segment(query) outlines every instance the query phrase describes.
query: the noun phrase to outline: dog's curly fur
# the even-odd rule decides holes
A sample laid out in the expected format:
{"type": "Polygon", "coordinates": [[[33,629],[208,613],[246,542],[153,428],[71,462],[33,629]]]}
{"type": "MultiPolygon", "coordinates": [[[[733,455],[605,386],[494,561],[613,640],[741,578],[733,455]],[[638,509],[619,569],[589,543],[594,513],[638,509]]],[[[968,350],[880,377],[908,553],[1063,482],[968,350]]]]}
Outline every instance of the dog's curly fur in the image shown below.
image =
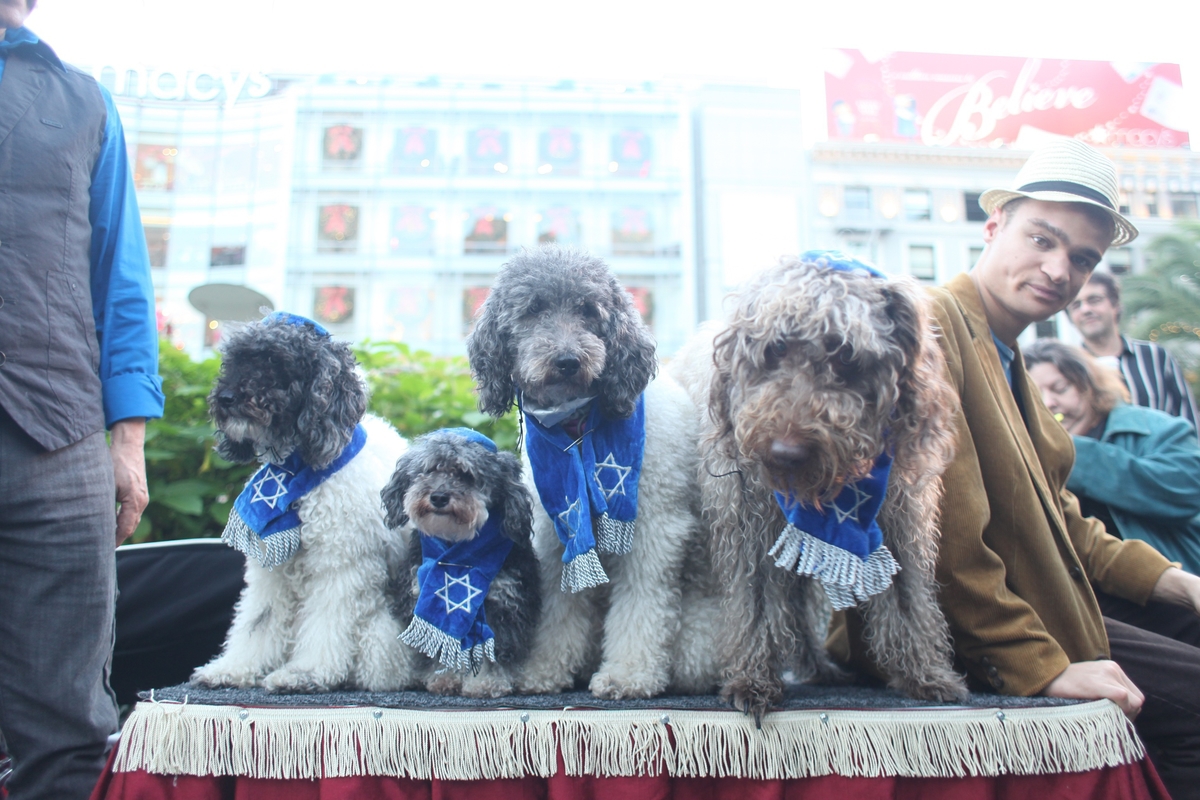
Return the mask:
{"type": "Polygon", "coordinates": [[[728,323],[704,327],[672,364],[672,370],[703,410],[700,481],[705,521],[710,527],[717,584],[725,588],[719,649],[725,670],[722,696],[757,716],[782,696],[781,672],[794,667],[801,676],[829,682],[845,679],[825,653],[822,638],[824,598],[816,582],[775,566],[768,552],[786,524],[772,490],[789,491],[810,504],[830,502],[847,483],[868,473],[886,447],[895,455],[887,496],[878,517],[885,543],[901,567],[891,587],[862,604],[869,655],[896,689],[918,698],[948,700],[965,698],[965,683],[953,670],[948,628],[936,598],[935,567],[940,476],[953,455],[955,395],[943,376],[944,365],[919,288],[909,279],[884,280],[789,259],[759,276],[740,293],[728,323]]]}
{"type": "MultiPolygon", "coordinates": [[[[702,690],[712,671],[712,647],[706,647],[702,624],[680,636],[683,561],[699,532],[694,407],[678,384],[666,377],[650,383],[657,370],[656,345],[630,299],[603,261],[578,250],[549,246],[522,252],[503,266],[468,341],[469,362],[478,383],[482,410],[495,416],[509,411],[519,391],[523,404],[546,407],[593,395],[606,417],[628,417],[645,391],[646,439],[632,552],[622,556],[600,555],[610,584],[574,594],[560,590],[563,548],[542,505],[535,504],[534,543],[542,573],[543,613],[531,655],[517,681],[524,692],[558,692],[583,679],[595,695],[608,698],[647,697],[661,693],[672,681],[682,689],[702,690]]],[[[525,480],[536,498],[532,474],[526,465],[525,480]]]]}
{"type": "Polygon", "coordinates": [[[401,583],[395,593],[397,613],[405,626],[412,619],[419,592],[416,575],[421,563],[420,532],[450,542],[469,541],[497,510],[503,513],[502,533],[515,543],[490,588],[484,602],[485,617],[495,636],[496,663],[485,662],[477,674],[427,673],[426,686],[430,691],[478,697],[501,697],[513,692],[512,676],[528,655],[541,607],[541,585],[532,543],[532,501],[522,479],[520,461],[510,453],[494,452],[455,433],[442,430],[416,438],[397,463],[392,477],[381,493],[390,528],[406,528],[410,541],[407,558],[400,570],[401,583]]]}
{"type": "Polygon", "coordinates": [[[372,690],[396,690],[413,684],[413,652],[397,639],[402,630],[391,612],[387,588],[390,570],[402,560],[405,542],[385,526],[379,495],[406,443],[386,421],[365,415],[366,391],[349,348],[312,328],[269,318],[232,334],[225,342],[221,372],[208,400],[218,431],[218,453],[230,461],[281,461],[297,450],[311,467],[325,467],[341,453],[360,419],[368,435],[363,449],[345,466],[304,497],[299,504],[301,547],[291,559],[270,571],[248,557],[245,583],[223,651],[216,659],[195,671],[193,680],[209,686],[260,686],[279,692],[325,691],[344,686],[372,690]]]}

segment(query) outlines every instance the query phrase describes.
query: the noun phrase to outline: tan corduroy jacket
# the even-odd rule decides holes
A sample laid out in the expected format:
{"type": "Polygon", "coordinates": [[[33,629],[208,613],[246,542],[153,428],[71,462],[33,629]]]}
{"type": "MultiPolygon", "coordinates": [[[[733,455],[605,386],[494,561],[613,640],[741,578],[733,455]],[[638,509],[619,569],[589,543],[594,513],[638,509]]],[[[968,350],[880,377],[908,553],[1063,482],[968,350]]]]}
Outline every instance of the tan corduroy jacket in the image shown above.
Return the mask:
{"type": "MultiPolygon", "coordinates": [[[[965,273],[930,294],[951,381],[962,400],[956,457],[945,473],[938,570],[941,604],[949,622],[959,667],[1002,694],[1035,695],[1071,663],[1108,657],[1108,641],[1091,582],[1107,592],[1143,605],[1170,562],[1142,541],[1123,541],[1105,532],[1102,522],[1081,516],[1077,498],[1064,488],[1075,458],[1072,439],[1045,407],[1018,354],[1012,365],[1013,388],[1010,392],[975,284],[965,273]],[[1024,418],[1013,393],[1020,395],[1024,418]]],[[[861,643],[861,620],[851,611],[831,627],[830,647],[834,655],[877,674],[861,643]]]]}

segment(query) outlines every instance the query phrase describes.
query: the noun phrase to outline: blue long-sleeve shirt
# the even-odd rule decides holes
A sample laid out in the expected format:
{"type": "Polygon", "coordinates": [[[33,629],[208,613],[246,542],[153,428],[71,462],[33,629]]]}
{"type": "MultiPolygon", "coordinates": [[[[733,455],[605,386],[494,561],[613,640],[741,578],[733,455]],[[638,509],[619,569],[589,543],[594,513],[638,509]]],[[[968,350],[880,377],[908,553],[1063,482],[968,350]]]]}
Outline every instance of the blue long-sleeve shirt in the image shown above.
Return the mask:
{"type": "MultiPolygon", "coordinates": [[[[100,150],[91,174],[89,220],[92,226],[90,253],[92,306],[100,353],[99,374],[106,425],[132,417],[162,417],[164,398],[157,366],[158,338],[148,254],[129,163],[123,129],[110,93],[102,86],[98,86],[107,108],[107,120],[100,150]]],[[[66,69],[56,55],[28,28],[9,28],[0,44],[0,82],[9,51],[21,47],[36,48],[43,58],[60,68],[66,69]]]]}

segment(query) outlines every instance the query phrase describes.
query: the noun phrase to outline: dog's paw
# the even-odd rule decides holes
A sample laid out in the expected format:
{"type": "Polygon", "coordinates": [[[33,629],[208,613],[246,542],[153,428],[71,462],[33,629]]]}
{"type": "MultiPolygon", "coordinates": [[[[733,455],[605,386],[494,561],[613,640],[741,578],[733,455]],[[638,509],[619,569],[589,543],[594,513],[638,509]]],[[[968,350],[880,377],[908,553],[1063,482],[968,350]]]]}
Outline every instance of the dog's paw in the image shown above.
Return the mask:
{"type": "Polygon", "coordinates": [[[649,698],[662,693],[666,687],[669,676],[619,664],[602,664],[589,683],[589,689],[594,696],[607,699],[649,698]]]}
{"type": "Polygon", "coordinates": [[[574,685],[573,678],[569,675],[565,675],[540,671],[536,670],[519,674],[515,682],[515,690],[521,694],[555,694],[570,690],[574,685]]]}
{"type": "Polygon", "coordinates": [[[473,676],[468,676],[462,681],[461,694],[466,697],[479,698],[496,698],[508,696],[513,694],[513,686],[511,681],[507,676],[481,674],[473,676]]]}
{"type": "Polygon", "coordinates": [[[272,693],[316,693],[330,691],[342,682],[311,670],[306,670],[288,666],[284,666],[267,675],[262,682],[263,688],[272,693]]]}
{"type": "Polygon", "coordinates": [[[958,703],[967,700],[969,693],[964,678],[951,670],[937,670],[929,674],[912,678],[895,678],[889,682],[889,686],[915,699],[946,703],[958,703]]]}
{"type": "Polygon", "coordinates": [[[779,681],[756,679],[749,677],[732,678],[723,685],[720,696],[735,709],[755,718],[756,725],[761,726],[762,718],[772,705],[776,705],[782,697],[782,685],[779,681]]]}
{"type": "Polygon", "coordinates": [[[461,675],[448,671],[431,675],[425,680],[425,687],[428,692],[441,695],[458,695],[462,692],[463,680],[461,675]]]}
{"type": "Polygon", "coordinates": [[[197,669],[192,673],[190,680],[196,684],[212,688],[250,688],[258,685],[262,676],[261,672],[250,667],[238,668],[222,663],[218,660],[197,669]]]}

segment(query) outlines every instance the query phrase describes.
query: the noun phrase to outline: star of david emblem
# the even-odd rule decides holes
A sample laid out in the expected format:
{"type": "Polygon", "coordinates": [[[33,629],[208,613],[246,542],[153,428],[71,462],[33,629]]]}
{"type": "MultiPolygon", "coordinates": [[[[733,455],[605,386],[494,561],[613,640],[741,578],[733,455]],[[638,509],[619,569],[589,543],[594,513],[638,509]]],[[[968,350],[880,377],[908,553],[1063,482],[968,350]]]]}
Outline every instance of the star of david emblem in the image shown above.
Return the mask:
{"type": "Polygon", "coordinates": [[[269,465],[261,478],[253,484],[254,492],[250,503],[265,502],[270,509],[275,509],[279,499],[287,494],[286,480],[291,474],[282,469],[276,470],[273,466],[269,465]]]}
{"type": "Polygon", "coordinates": [[[624,482],[631,471],[631,467],[619,465],[615,461],[614,455],[610,452],[605,460],[596,464],[594,475],[595,479],[606,499],[610,500],[616,495],[625,495],[624,482]],[[617,476],[616,482],[611,488],[606,486],[600,477],[602,470],[613,470],[617,476]]]}
{"type": "Polygon", "coordinates": [[[471,613],[471,602],[483,593],[471,585],[469,572],[460,578],[453,577],[447,573],[444,577],[444,587],[435,591],[435,595],[444,601],[447,615],[455,611],[462,611],[467,614],[471,613]],[[465,590],[465,597],[460,601],[454,601],[451,597],[451,588],[455,586],[462,586],[465,590]]]}
{"type": "MultiPolygon", "coordinates": [[[[580,509],[580,500],[578,499],[571,503],[567,509],[557,515],[558,521],[567,529],[569,538],[574,538],[575,534],[575,526],[572,522],[572,516],[579,513],[580,509]]],[[[564,496],[564,500],[569,499],[564,496]]]]}
{"type": "Polygon", "coordinates": [[[857,484],[852,484],[848,487],[853,493],[854,497],[854,501],[852,505],[849,509],[843,509],[835,502],[833,505],[839,525],[847,519],[851,519],[856,522],[860,522],[858,511],[860,507],[870,500],[870,494],[858,488],[857,484]]]}

